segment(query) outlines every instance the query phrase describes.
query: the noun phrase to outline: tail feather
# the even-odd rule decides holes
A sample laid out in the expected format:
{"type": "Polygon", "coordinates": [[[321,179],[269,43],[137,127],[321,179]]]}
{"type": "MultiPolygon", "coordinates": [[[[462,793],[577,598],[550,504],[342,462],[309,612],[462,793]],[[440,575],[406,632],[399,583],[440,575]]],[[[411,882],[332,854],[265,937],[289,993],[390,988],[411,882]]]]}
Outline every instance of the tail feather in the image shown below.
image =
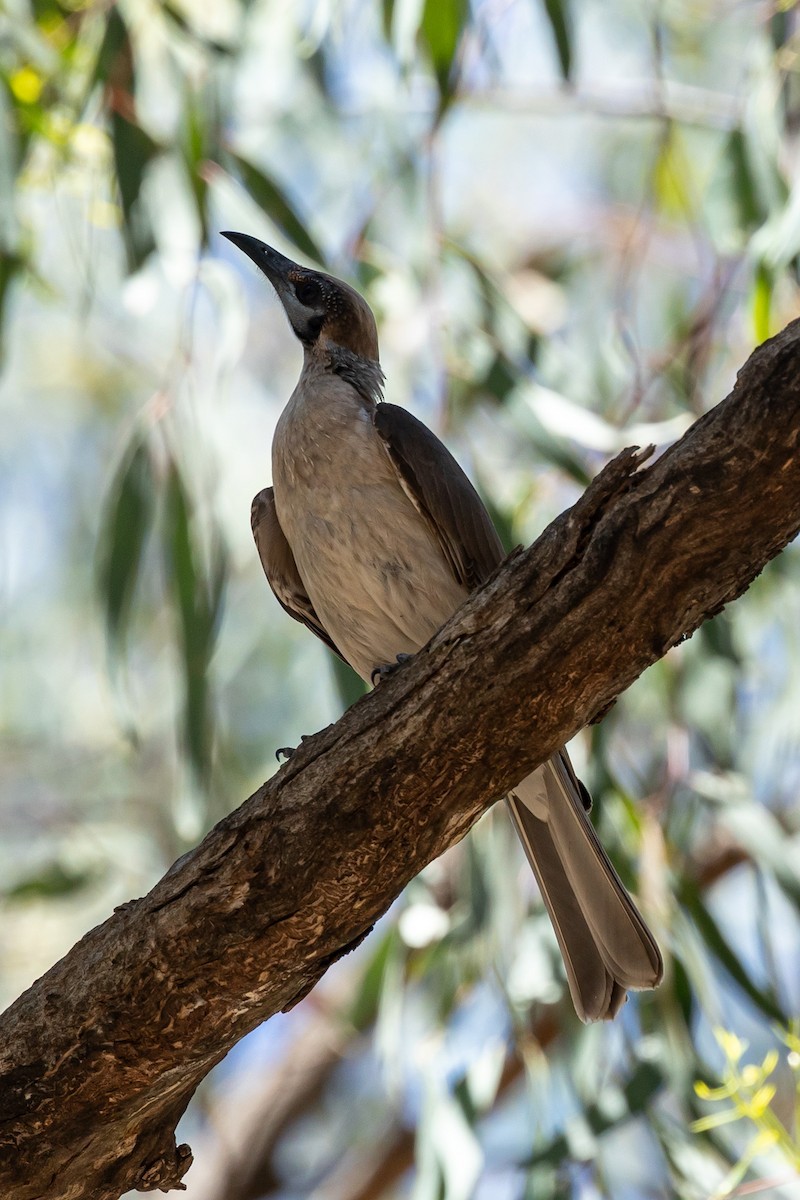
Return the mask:
{"type": "Polygon", "coordinates": [[[608,858],[590,822],[565,750],[518,785],[507,799],[511,815],[539,885],[563,955],[572,998],[579,1016],[585,1021],[613,1018],[623,1003],[628,989],[654,988],[662,978],[663,966],[658,946],[608,858]]]}

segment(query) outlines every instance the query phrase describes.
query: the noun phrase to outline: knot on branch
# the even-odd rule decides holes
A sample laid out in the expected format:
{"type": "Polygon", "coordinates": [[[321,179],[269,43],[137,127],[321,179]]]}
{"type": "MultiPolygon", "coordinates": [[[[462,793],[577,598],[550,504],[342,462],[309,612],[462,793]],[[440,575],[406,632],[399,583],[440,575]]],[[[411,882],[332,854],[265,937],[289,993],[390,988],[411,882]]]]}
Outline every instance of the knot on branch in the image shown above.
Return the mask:
{"type": "Polygon", "coordinates": [[[132,1186],[137,1191],[157,1191],[167,1192],[173,1189],[186,1190],[186,1185],[181,1181],[193,1162],[193,1154],[188,1144],[177,1145],[173,1136],[169,1147],[156,1158],[149,1161],[140,1169],[132,1186]]]}

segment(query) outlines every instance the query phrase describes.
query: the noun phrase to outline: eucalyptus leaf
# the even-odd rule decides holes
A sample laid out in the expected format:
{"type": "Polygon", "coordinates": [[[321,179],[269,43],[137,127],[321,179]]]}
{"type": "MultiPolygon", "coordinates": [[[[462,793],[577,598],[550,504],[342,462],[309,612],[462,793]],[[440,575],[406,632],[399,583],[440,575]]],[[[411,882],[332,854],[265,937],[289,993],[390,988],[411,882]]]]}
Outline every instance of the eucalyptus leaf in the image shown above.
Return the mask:
{"type": "Polygon", "coordinates": [[[453,98],[457,78],[456,58],[460,40],[469,11],[467,0],[426,0],[420,28],[420,35],[429,53],[440,94],[439,114],[443,114],[453,98]]]}
{"type": "Polygon", "coordinates": [[[553,36],[562,76],[565,82],[570,82],[572,71],[572,42],[573,38],[571,14],[569,0],[544,0],[544,8],[553,36]]]}
{"type": "Polygon", "coordinates": [[[168,591],[176,614],[182,655],[184,694],[183,731],[187,756],[197,782],[207,788],[211,761],[212,727],[209,668],[220,618],[226,573],[225,555],[217,538],[212,543],[210,570],[205,568],[197,534],[191,498],[177,462],[174,458],[170,463],[166,479],[163,551],[168,591]]]}
{"type": "Polygon", "coordinates": [[[129,626],[135,596],[140,577],[145,547],[154,519],[157,486],[149,447],[142,435],[137,433],[123,457],[102,510],[98,543],[96,580],[98,593],[103,608],[107,633],[113,650],[120,651],[129,626]]]}
{"type": "Polygon", "coordinates": [[[367,685],[353,669],[335,654],[330,654],[329,659],[337,691],[344,708],[348,708],[368,691],[367,685]]]}
{"type": "Polygon", "coordinates": [[[37,900],[57,900],[79,893],[97,880],[96,872],[91,870],[70,868],[57,860],[45,865],[15,883],[5,890],[4,897],[6,901],[19,903],[37,900]]]}
{"type": "Polygon", "coordinates": [[[242,156],[232,153],[228,155],[247,191],[278,228],[305,254],[320,264],[325,265],[325,256],[281,186],[264,171],[242,156]]]}
{"type": "Polygon", "coordinates": [[[688,878],[684,877],[679,888],[680,901],[690,914],[705,944],[728,976],[768,1019],[779,1022],[785,1026],[789,1020],[774,996],[756,985],[733,948],[723,935],[697,888],[688,878]]]}
{"type": "Polygon", "coordinates": [[[147,168],[159,151],[155,141],[134,121],[115,109],[111,114],[111,134],[116,174],[123,215],[123,226],[130,269],[137,270],[154,248],[155,244],[149,217],[142,202],[141,191],[147,168]]]}

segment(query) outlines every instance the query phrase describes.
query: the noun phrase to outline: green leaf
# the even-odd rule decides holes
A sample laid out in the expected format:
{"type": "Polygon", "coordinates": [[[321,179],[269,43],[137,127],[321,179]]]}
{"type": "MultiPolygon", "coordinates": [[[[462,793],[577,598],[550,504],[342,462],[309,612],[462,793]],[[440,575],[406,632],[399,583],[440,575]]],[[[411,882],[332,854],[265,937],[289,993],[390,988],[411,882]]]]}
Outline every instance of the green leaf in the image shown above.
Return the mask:
{"type": "Polygon", "coordinates": [[[519,374],[505,353],[500,350],[493,358],[485,374],[480,386],[492,396],[498,403],[502,404],[518,382],[519,374]]]}
{"type": "Polygon", "coordinates": [[[774,272],[762,263],[756,269],[753,285],[752,296],[752,315],[754,336],[758,344],[767,340],[773,332],[771,316],[774,281],[774,272]]]}
{"type": "Polygon", "coordinates": [[[116,175],[123,215],[123,228],[130,269],[137,270],[155,247],[150,224],[140,199],[141,187],[147,167],[159,151],[155,142],[139,125],[129,120],[118,111],[111,111],[111,134],[116,175]]]}
{"type": "MultiPolygon", "coordinates": [[[[627,1112],[606,1113],[600,1104],[595,1104],[585,1109],[584,1117],[592,1133],[598,1137],[610,1129],[619,1127],[625,1120],[642,1114],[664,1083],[662,1071],[655,1062],[644,1061],[637,1064],[622,1090],[626,1104],[627,1112]]],[[[547,1163],[557,1168],[570,1158],[571,1148],[566,1135],[560,1134],[530,1157],[525,1165],[532,1169],[547,1163]]]]}
{"type": "Polygon", "coordinates": [[[325,258],[320,248],[300,218],[283,191],[276,182],[247,160],[236,154],[227,155],[234,164],[247,191],[274,223],[301,251],[321,264],[325,266],[325,258]]]}
{"type": "Polygon", "coordinates": [[[530,406],[514,402],[512,412],[519,413],[520,423],[525,436],[529,437],[533,447],[542,460],[559,469],[583,488],[588,486],[590,478],[584,459],[580,453],[574,450],[570,442],[546,429],[539,418],[532,412],[530,406]]]}
{"type": "Polygon", "coordinates": [[[3,181],[3,202],[10,205],[13,184],[23,167],[32,135],[32,124],[26,117],[27,105],[18,98],[4,73],[0,73],[0,131],[2,135],[0,142],[0,160],[5,177],[3,181]]]}
{"type": "Polygon", "coordinates": [[[192,26],[181,11],[167,0],[162,0],[161,10],[171,23],[172,22],[183,35],[199,47],[205,48],[215,54],[227,56],[233,54],[232,47],[216,40],[206,38],[192,26]]]}
{"type": "Polygon", "coordinates": [[[87,870],[77,870],[66,867],[57,860],[44,866],[34,873],[12,885],[5,893],[5,900],[22,902],[39,899],[58,899],[75,893],[95,882],[96,876],[94,872],[87,870]]]}
{"type": "Polygon", "coordinates": [[[212,99],[189,88],[184,97],[181,149],[200,225],[202,246],[206,247],[209,241],[208,184],[204,169],[207,160],[218,158],[218,119],[212,99]]]}
{"type": "Polygon", "coordinates": [[[188,500],[180,473],[173,461],[168,477],[166,496],[166,542],[167,576],[178,617],[183,654],[184,682],[184,737],[188,759],[200,781],[204,778],[209,759],[208,752],[209,734],[207,673],[208,660],[205,616],[200,594],[201,583],[190,524],[188,500]]]}
{"type": "Polygon", "coordinates": [[[742,229],[751,231],[759,226],[766,218],[768,214],[760,200],[758,187],[753,172],[744,132],[739,126],[731,131],[727,140],[724,153],[725,163],[728,169],[726,183],[735,202],[739,224],[742,229]]]}
{"type": "Polygon", "coordinates": [[[388,42],[391,38],[394,14],[394,0],[382,0],[382,17],[384,37],[388,42]]]}
{"type": "Polygon", "coordinates": [[[218,539],[212,547],[211,568],[206,575],[195,532],[190,499],[177,463],[173,459],[167,475],[164,538],[164,553],[167,581],[177,616],[183,660],[184,692],[183,735],[187,757],[198,784],[207,787],[211,756],[212,729],[211,724],[209,667],[222,607],[226,568],[225,557],[218,539]]]}
{"type": "Polygon", "coordinates": [[[148,219],[140,202],[141,186],[147,167],[160,150],[157,144],[136,122],[134,112],[135,70],[129,33],[117,5],[110,8],[89,91],[100,82],[105,86],[105,103],[108,111],[115,170],[123,216],[123,231],[130,270],[136,270],[155,247],[148,219]]]}
{"type": "Polygon", "coordinates": [[[455,65],[456,54],[469,11],[467,0],[426,0],[420,28],[420,36],[427,48],[440,93],[439,117],[443,114],[454,94],[457,84],[455,65]]]}
{"type": "Polygon", "coordinates": [[[462,939],[473,936],[487,926],[491,915],[492,899],[490,883],[487,877],[487,865],[478,839],[472,837],[465,840],[465,866],[467,882],[467,893],[469,901],[468,918],[458,930],[458,937],[462,939]]]}
{"type": "Polygon", "coordinates": [[[739,845],[746,846],[753,862],[763,869],[768,870],[793,904],[800,909],[800,868],[792,839],[788,838],[781,823],[766,806],[749,801],[736,803],[726,800],[720,807],[720,818],[739,845]]]}
{"type": "Polygon", "coordinates": [[[385,932],[377,944],[362,976],[360,984],[346,1013],[347,1018],[357,1031],[364,1030],[374,1023],[378,1013],[385,980],[390,964],[403,957],[404,950],[396,925],[391,925],[385,932]]]}
{"type": "Polygon", "coordinates": [[[101,522],[97,560],[97,588],[104,611],[107,633],[113,650],[120,650],[128,626],[147,538],[153,521],[156,487],[149,448],[141,435],[137,435],[128,448],[111,486],[101,522]]]}
{"type": "Polygon", "coordinates": [[[513,515],[510,511],[500,508],[494,501],[487,487],[482,485],[482,481],[477,479],[478,490],[502,543],[506,553],[510,553],[519,543],[515,535],[513,515]]]}
{"type": "Polygon", "coordinates": [[[752,981],[741,961],[724,937],[719,927],[704,903],[699,891],[693,882],[684,877],[679,888],[679,898],[683,906],[689,911],[702,938],[708,948],[726,973],[764,1014],[771,1020],[787,1025],[788,1019],[773,996],[760,988],[752,981]]]}
{"type": "Polygon", "coordinates": [[[4,356],[4,318],[6,302],[8,298],[10,286],[15,278],[21,271],[26,264],[24,260],[19,254],[4,252],[0,252],[0,363],[4,356]]]}
{"type": "Polygon", "coordinates": [[[775,51],[780,51],[786,44],[792,35],[793,25],[790,13],[795,5],[785,2],[776,4],[769,18],[769,28],[772,45],[775,51]]]}
{"type": "Polygon", "coordinates": [[[168,578],[172,588],[182,629],[187,645],[197,654],[201,654],[205,646],[205,623],[201,593],[201,581],[190,521],[190,503],[179,468],[174,460],[170,463],[166,489],[166,518],[168,578]]]}
{"type": "Polygon", "coordinates": [[[572,60],[572,25],[569,0],[544,0],[545,12],[551,28],[557,52],[562,76],[565,82],[569,82],[571,78],[572,60]]]}
{"type": "Polygon", "coordinates": [[[102,41],[98,53],[90,87],[93,88],[97,83],[106,82],[113,78],[118,78],[120,74],[129,75],[131,71],[131,55],[129,35],[118,6],[114,4],[109,9],[102,41]]]}
{"type": "Polygon", "coordinates": [[[683,135],[676,125],[670,124],[660,142],[658,154],[653,169],[653,185],[654,195],[660,209],[668,217],[677,220],[687,220],[693,217],[696,206],[692,186],[692,159],[687,149],[683,135]]]}
{"type": "Polygon", "coordinates": [[[344,708],[348,708],[366,693],[368,689],[367,685],[353,669],[336,655],[332,655],[330,661],[336,687],[344,708]]]}
{"type": "Polygon", "coordinates": [[[695,1012],[695,996],[687,972],[679,958],[674,956],[671,969],[672,979],[672,996],[679,1007],[684,1024],[689,1029],[695,1012]]]}

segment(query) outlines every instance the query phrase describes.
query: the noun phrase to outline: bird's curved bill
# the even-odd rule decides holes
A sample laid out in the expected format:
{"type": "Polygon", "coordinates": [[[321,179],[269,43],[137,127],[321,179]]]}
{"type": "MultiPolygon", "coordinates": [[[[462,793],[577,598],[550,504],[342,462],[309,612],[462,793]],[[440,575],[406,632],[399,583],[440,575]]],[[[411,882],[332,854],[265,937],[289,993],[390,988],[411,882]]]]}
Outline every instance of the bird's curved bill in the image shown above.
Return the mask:
{"type": "Polygon", "coordinates": [[[286,281],[289,271],[298,269],[298,265],[281,254],[273,248],[256,238],[246,234],[232,231],[221,231],[221,235],[231,242],[251,259],[263,272],[273,284],[286,281]]]}

